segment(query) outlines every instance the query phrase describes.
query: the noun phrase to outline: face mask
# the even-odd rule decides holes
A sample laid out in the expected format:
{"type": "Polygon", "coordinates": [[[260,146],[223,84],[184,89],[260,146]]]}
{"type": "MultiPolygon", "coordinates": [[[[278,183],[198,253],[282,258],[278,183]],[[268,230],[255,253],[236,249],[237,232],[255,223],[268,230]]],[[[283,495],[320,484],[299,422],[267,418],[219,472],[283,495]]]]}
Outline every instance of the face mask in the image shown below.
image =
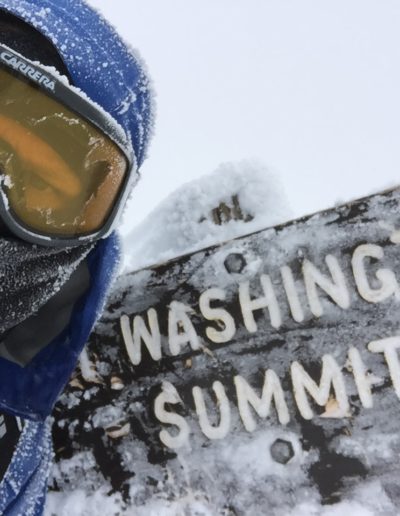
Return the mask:
{"type": "Polygon", "coordinates": [[[33,356],[68,324],[68,313],[63,308],[72,308],[73,304],[88,286],[88,281],[82,268],[82,262],[93,246],[81,246],[69,249],[45,248],[28,244],[13,238],[0,238],[0,355],[22,365],[33,356]]]}

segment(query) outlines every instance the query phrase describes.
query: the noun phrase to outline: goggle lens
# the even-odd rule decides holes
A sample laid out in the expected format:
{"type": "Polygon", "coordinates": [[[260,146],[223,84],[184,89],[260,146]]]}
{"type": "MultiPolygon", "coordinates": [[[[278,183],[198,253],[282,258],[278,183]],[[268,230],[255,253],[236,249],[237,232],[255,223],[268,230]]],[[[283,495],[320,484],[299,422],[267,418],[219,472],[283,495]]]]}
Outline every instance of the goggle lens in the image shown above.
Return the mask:
{"type": "Polygon", "coordinates": [[[127,174],[129,165],[126,156],[113,141],[92,124],[47,94],[40,88],[4,69],[0,69],[0,172],[3,176],[4,191],[12,214],[22,226],[31,231],[50,236],[74,237],[94,233],[102,228],[116,202],[127,174]]]}

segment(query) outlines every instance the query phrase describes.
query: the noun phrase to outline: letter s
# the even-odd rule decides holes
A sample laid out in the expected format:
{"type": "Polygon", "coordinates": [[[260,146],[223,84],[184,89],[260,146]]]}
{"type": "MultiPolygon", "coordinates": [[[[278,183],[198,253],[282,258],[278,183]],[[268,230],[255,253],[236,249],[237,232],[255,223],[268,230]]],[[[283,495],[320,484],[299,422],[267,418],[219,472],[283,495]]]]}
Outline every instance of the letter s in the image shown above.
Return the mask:
{"type": "Polygon", "coordinates": [[[175,387],[170,382],[163,382],[162,391],[156,398],[154,402],[154,412],[157,419],[162,423],[173,425],[179,428],[179,432],[174,436],[165,429],[161,430],[159,435],[162,443],[166,446],[173,449],[182,447],[189,442],[188,441],[190,432],[189,426],[183,417],[173,412],[165,410],[165,404],[172,404],[183,403],[175,387]]]}

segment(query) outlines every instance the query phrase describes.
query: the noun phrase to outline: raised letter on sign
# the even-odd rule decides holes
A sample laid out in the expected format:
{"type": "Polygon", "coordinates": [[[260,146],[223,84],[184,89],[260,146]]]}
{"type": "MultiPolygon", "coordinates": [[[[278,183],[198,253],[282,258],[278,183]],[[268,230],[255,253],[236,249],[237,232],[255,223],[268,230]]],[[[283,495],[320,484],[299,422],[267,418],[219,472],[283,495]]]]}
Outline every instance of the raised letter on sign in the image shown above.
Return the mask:
{"type": "Polygon", "coordinates": [[[400,346],[400,337],[396,336],[392,337],[373,341],[368,344],[368,348],[371,352],[376,353],[383,353],[389,370],[390,375],[397,397],[400,398],[400,365],[397,350],[400,346]]]}
{"type": "Polygon", "coordinates": [[[383,249],[379,246],[372,244],[365,244],[357,247],[354,252],[352,258],[352,265],[353,273],[357,288],[360,296],[368,302],[373,303],[377,303],[382,301],[394,294],[399,297],[399,286],[396,278],[394,272],[386,268],[377,269],[376,276],[382,285],[378,288],[372,288],[367,276],[365,265],[365,258],[370,257],[376,259],[382,259],[384,255],[383,249]]]}
{"type": "Polygon", "coordinates": [[[321,273],[310,261],[305,260],[303,264],[303,272],[307,295],[312,313],[317,317],[323,316],[323,308],[318,296],[317,285],[328,294],[337,305],[344,309],[350,308],[350,299],[344,275],[336,258],[331,255],[327,255],[325,259],[327,265],[330,271],[333,281],[329,278],[321,273]]]}
{"type": "Polygon", "coordinates": [[[206,336],[212,341],[216,343],[224,343],[230,341],[234,336],[236,331],[235,322],[232,316],[224,308],[214,308],[210,307],[210,302],[213,300],[225,300],[226,294],[223,289],[216,288],[212,288],[207,290],[200,296],[199,303],[201,313],[207,320],[211,320],[223,323],[224,329],[218,330],[212,327],[206,327],[206,336]]]}
{"type": "Polygon", "coordinates": [[[373,408],[373,400],[371,392],[371,384],[367,376],[367,371],[360,354],[356,348],[352,347],[349,351],[348,355],[357,388],[362,405],[366,408],[373,408]]]}
{"type": "Polygon", "coordinates": [[[224,388],[221,382],[215,381],[213,384],[213,389],[215,393],[220,414],[220,421],[218,426],[212,426],[209,421],[205,404],[203,393],[201,388],[197,386],[193,387],[192,392],[196,410],[196,412],[199,418],[199,424],[204,435],[210,439],[221,439],[227,436],[230,429],[230,408],[228,399],[224,388]]]}
{"type": "Polygon", "coordinates": [[[194,327],[188,315],[193,310],[184,304],[173,300],[170,305],[168,320],[169,343],[169,347],[172,355],[176,356],[180,353],[183,346],[189,343],[192,349],[196,350],[200,349],[200,344],[198,336],[194,327]]]}
{"type": "Polygon", "coordinates": [[[312,419],[313,413],[307,397],[306,389],[318,405],[324,406],[328,403],[331,387],[333,388],[338,406],[340,415],[334,417],[344,417],[348,416],[349,406],[345,386],[344,379],[340,368],[333,357],[329,355],[325,355],[322,359],[322,370],[320,383],[319,387],[304,369],[301,364],[297,362],[293,362],[291,366],[291,373],[295,399],[300,413],[304,419],[312,419]]]}
{"type": "Polygon", "coordinates": [[[139,365],[142,357],[141,352],[141,345],[142,339],[154,361],[160,360],[162,355],[161,350],[161,340],[157,313],[154,308],[150,308],[147,313],[148,320],[150,331],[148,330],[142,317],[138,315],[134,317],[133,326],[133,337],[130,327],[128,315],[122,315],[120,319],[120,324],[123,338],[128,355],[133,365],[139,365]]]}
{"type": "Polygon", "coordinates": [[[274,399],[275,405],[277,411],[279,422],[286,425],[290,420],[289,413],[280,381],[274,370],[266,370],[264,383],[261,398],[257,394],[254,390],[243,377],[239,375],[234,377],[239,411],[242,420],[245,427],[248,432],[253,432],[256,428],[256,423],[249,405],[251,405],[258,416],[264,419],[269,415],[272,399],[274,399]]]}
{"type": "Polygon", "coordinates": [[[270,277],[263,273],[260,278],[264,294],[261,298],[250,299],[250,286],[248,281],[244,282],[239,285],[239,299],[245,326],[249,332],[253,333],[257,331],[257,325],[253,313],[256,310],[268,308],[271,321],[271,325],[275,328],[279,328],[281,324],[281,316],[279,307],[270,277]]]}
{"type": "Polygon", "coordinates": [[[160,439],[164,445],[170,448],[179,448],[188,443],[190,431],[189,427],[185,419],[181,416],[173,412],[165,410],[165,405],[183,403],[175,387],[170,382],[163,382],[162,387],[162,391],[156,398],[154,402],[154,412],[156,417],[160,422],[178,427],[178,433],[174,436],[164,429],[159,432],[160,439]]]}
{"type": "Polygon", "coordinates": [[[302,307],[299,298],[292,272],[288,266],[281,267],[281,274],[283,282],[284,287],[293,319],[297,322],[302,322],[304,319],[304,315],[302,307]]]}

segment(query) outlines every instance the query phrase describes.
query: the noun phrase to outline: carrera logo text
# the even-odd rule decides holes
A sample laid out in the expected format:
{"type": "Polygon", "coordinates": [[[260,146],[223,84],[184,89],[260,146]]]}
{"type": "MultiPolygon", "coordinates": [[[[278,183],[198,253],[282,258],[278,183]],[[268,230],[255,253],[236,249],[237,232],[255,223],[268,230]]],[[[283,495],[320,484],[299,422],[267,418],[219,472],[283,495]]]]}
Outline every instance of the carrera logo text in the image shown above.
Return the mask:
{"type": "Polygon", "coordinates": [[[51,91],[55,91],[55,81],[50,78],[32,66],[23,61],[19,59],[14,55],[4,50],[0,55],[0,59],[16,70],[23,74],[27,77],[44,86],[51,91]]]}

